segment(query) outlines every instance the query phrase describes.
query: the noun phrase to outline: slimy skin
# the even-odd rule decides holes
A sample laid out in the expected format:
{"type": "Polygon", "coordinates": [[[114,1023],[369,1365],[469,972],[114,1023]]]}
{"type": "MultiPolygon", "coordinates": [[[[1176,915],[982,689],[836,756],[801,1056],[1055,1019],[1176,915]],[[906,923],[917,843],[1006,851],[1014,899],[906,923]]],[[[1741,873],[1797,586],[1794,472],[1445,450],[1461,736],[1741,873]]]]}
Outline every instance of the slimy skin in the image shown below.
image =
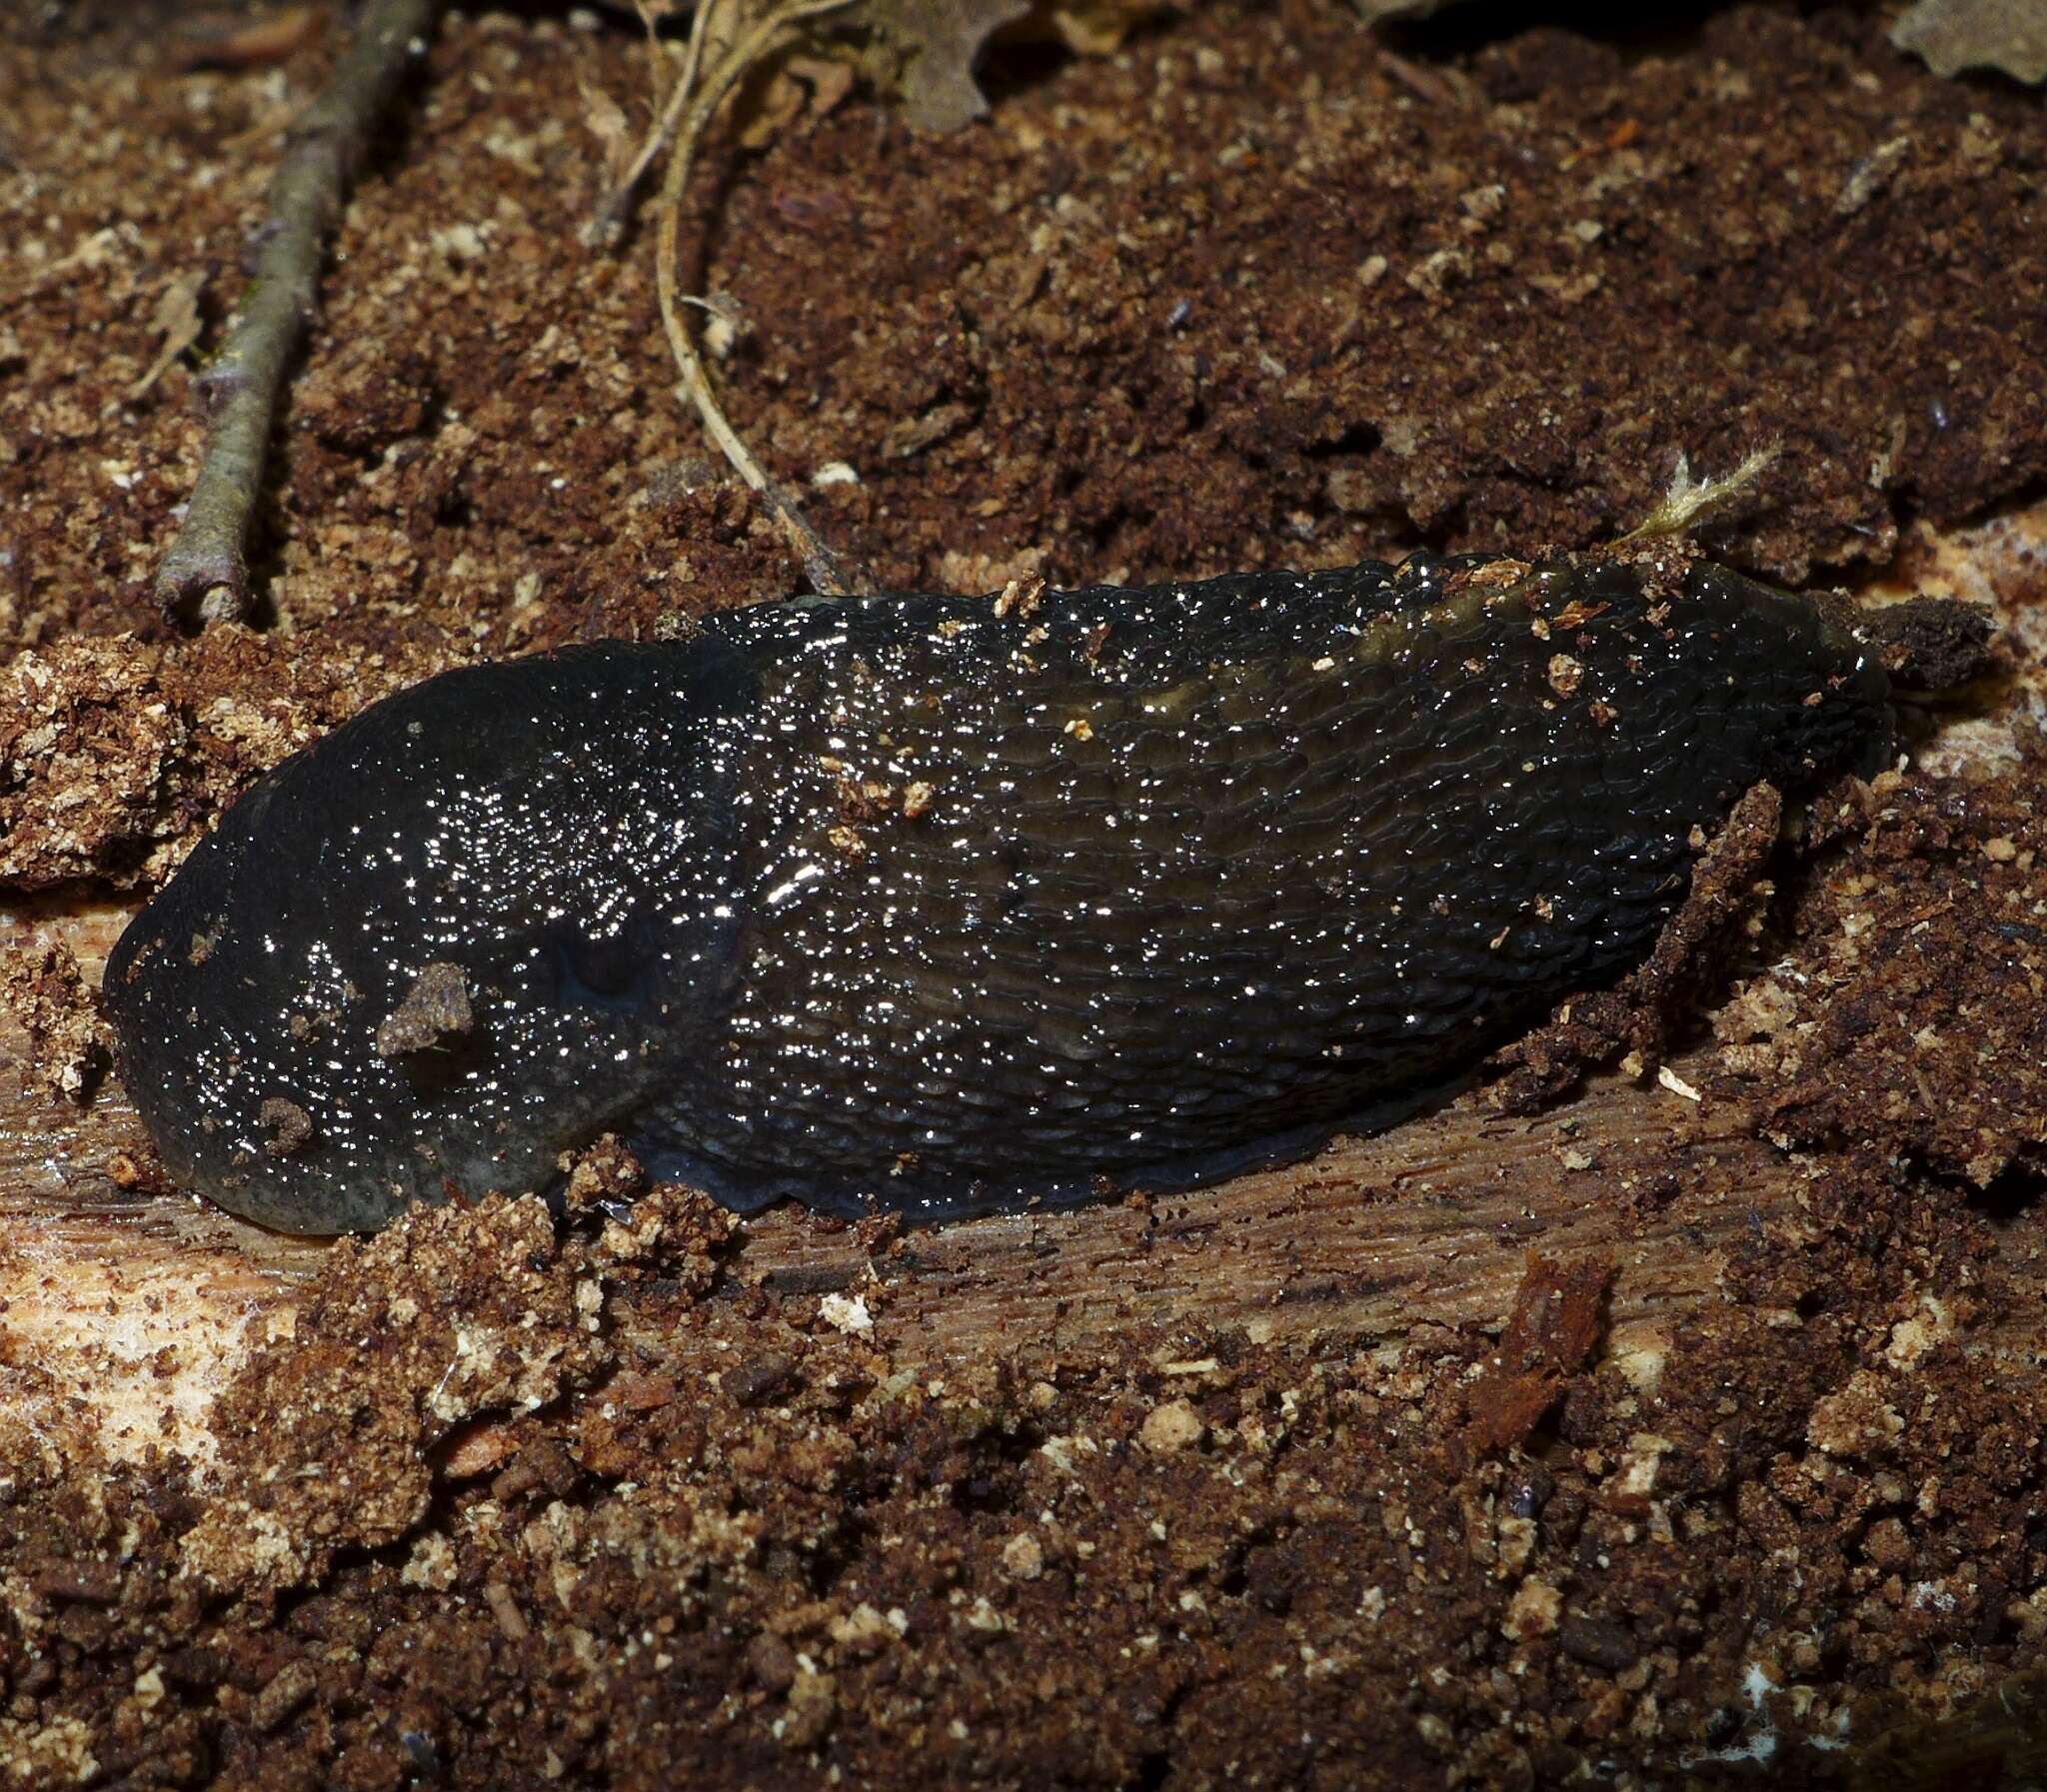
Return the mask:
{"type": "Polygon", "coordinates": [[[770,605],[718,615],[675,642],[599,645],[450,673],[376,705],[258,782],[127,929],[105,977],[124,1077],[172,1175],[241,1215],[294,1232],[374,1229],[413,1202],[545,1185],[562,1151],[613,1129],[653,1168],[748,1209],[787,1195],[840,1214],[890,1207],[926,1219],[1194,1184],[1408,1111],[1571,990],[1609,980],[1641,958],[1684,894],[1695,843],[1757,779],[1791,790],[1883,761],[1892,733],[1887,678],[1854,637],[1814,607],[1713,567],[1663,572],[1654,561],[1415,561],[1306,576],[1272,573],[1149,588],[770,605]]]}

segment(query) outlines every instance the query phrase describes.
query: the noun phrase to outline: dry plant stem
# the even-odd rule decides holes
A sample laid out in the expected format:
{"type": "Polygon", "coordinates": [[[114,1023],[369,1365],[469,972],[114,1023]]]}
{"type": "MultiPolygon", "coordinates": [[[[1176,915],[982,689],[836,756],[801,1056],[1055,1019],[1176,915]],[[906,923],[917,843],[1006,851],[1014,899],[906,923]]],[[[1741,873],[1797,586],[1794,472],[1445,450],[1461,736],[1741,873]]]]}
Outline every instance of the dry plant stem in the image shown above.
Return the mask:
{"type": "Polygon", "coordinates": [[[323,94],[289,129],[288,147],[272,181],[252,277],[222,349],[197,382],[209,424],[201,467],[180,531],[159,568],[155,592],[167,618],[240,619],[250,609],[246,552],[251,519],[262,482],[276,410],[290,364],[314,307],[322,252],[376,124],[398,87],[418,41],[432,30],[445,0],[368,0],[355,37],[323,94]]]}
{"type": "MultiPolygon", "coordinates": [[[[681,124],[661,193],[657,264],[659,303],[667,335],[685,389],[712,439],[745,482],[767,500],[801,560],[814,591],[822,597],[842,597],[853,591],[846,572],[794,504],[756,462],[719,407],[701,359],[683,319],[678,268],[681,201],[702,135],[727,95],[746,72],[772,51],[798,21],[846,5],[849,0],[801,0],[796,4],[779,7],[756,22],[704,78],[702,89],[681,111],[681,124]]],[[[718,0],[706,0],[698,20],[699,28],[718,0]]]]}
{"type": "MultiPolygon", "coordinates": [[[[639,187],[653,163],[672,142],[695,93],[710,16],[716,8],[717,0],[701,0],[694,14],[683,65],[654,122],[616,186],[605,196],[587,230],[587,241],[595,245],[609,245],[619,238],[639,187]]],[[[657,58],[660,54],[658,42],[654,46],[657,58]]]]}
{"type": "Polygon", "coordinates": [[[1750,452],[1731,474],[1699,480],[1690,475],[1688,456],[1681,451],[1670,484],[1654,509],[1640,524],[1617,539],[1616,546],[1680,536],[1702,514],[1750,487],[1777,458],[1781,449],[1774,443],[1750,452]]]}

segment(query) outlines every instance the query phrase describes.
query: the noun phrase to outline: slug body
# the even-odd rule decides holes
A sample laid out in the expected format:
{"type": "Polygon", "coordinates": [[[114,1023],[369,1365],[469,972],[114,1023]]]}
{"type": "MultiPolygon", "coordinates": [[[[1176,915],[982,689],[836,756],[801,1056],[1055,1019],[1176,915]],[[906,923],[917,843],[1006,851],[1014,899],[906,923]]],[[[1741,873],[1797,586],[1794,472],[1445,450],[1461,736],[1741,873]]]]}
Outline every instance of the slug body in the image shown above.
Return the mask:
{"type": "Polygon", "coordinates": [[[450,673],[379,704],[258,782],[125,932],[105,981],[127,1083],[173,1175],[238,1213],[295,1232],[374,1228],[412,1201],[546,1184],[562,1150],[615,1129],[649,1165],[749,1209],[784,1195],[847,1214],[879,1205],[930,1218],[1195,1181],[1303,1153],[1337,1128],[1397,1118],[1570,990],[1609,979],[1640,958],[1683,896],[1694,844],[1758,778],[1792,788],[1882,762],[1892,727],[1884,672],[1814,606],[1708,566],[1666,577],[1646,564],[1414,559],[1402,566],[980,600],[914,596],[722,613],[673,643],[605,644],[450,673]]]}

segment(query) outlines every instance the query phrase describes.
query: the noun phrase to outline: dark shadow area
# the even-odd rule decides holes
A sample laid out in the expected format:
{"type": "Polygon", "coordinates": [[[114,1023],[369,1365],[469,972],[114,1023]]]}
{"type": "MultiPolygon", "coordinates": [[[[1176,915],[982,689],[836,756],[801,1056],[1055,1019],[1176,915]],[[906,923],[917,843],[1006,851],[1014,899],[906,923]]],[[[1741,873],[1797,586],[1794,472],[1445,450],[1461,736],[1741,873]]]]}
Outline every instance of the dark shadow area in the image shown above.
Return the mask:
{"type": "Polygon", "coordinates": [[[1439,60],[1466,57],[1542,26],[1595,40],[1626,57],[1680,53],[1694,46],[1708,19],[1731,8],[1711,0],[1648,7],[1615,4],[1610,0],[1559,0],[1537,7],[1513,0],[1476,0],[1451,6],[1427,18],[1394,22],[1381,27],[1390,46],[1402,54],[1439,60]]]}

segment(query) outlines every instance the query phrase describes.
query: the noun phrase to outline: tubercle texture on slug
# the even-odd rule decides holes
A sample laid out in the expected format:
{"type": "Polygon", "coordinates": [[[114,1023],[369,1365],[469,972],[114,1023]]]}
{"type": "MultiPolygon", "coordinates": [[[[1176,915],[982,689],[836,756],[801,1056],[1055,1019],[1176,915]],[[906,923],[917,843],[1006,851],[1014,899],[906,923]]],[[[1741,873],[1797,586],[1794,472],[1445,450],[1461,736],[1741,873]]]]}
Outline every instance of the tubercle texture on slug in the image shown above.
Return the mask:
{"type": "Polygon", "coordinates": [[[928,1217],[1091,1196],[1107,1185],[1175,1186],[1305,1150],[1336,1127],[1402,1112],[1570,989],[1610,977],[1642,955],[1683,893],[1692,839],[1761,776],[1795,788],[1888,746],[1884,674],[1814,606],[1662,552],[1632,561],[1434,561],[1011,600],[906,597],[729,612],[675,644],[602,646],[448,676],[380,705],[260,785],[124,937],[107,981],[132,1089],[174,1172],[252,1217],[308,1231],[375,1225],[407,1200],[544,1180],[561,1148],[613,1126],[652,1164],[746,1207],[787,1195],[848,1212],[881,1203],[928,1217]],[[428,963],[461,970],[476,1022],[459,1040],[393,1063],[369,1043],[428,963]]]}

